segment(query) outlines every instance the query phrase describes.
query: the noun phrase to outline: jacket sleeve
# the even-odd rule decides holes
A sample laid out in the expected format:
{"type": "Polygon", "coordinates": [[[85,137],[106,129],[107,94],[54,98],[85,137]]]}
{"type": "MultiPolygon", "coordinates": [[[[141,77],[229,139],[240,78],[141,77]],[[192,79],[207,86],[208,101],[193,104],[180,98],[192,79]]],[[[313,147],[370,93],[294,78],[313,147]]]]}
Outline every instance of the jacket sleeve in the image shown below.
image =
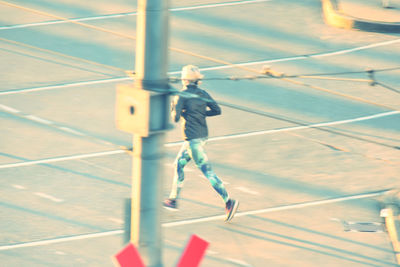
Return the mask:
{"type": "Polygon", "coordinates": [[[175,97],[172,104],[172,108],[171,115],[174,122],[178,122],[180,119],[182,112],[183,108],[183,104],[184,98],[179,96],[175,96],[175,97]]]}
{"type": "Polygon", "coordinates": [[[221,113],[221,109],[217,102],[208,94],[207,95],[207,99],[208,97],[209,101],[207,101],[207,107],[210,109],[206,111],[206,116],[213,116],[220,115],[221,113]]]}

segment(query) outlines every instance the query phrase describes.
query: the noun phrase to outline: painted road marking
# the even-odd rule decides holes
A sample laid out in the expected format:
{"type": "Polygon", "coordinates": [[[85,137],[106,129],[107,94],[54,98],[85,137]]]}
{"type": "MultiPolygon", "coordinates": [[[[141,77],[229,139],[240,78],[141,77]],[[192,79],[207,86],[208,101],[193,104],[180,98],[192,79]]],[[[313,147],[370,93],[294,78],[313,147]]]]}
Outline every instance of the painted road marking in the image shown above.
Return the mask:
{"type": "Polygon", "coordinates": [[[82,136],[86,136],[85,134],[79,131],[72,129],[68,127],[60,126],[61,127],[56,127],[58,128],[66,132],[67,132],[77,135],[82,136]]]}
{"type": "Polygon", "coordinates": [[[72,87],[90,85],[107,83],[116,82],[120,82],[129,80],[133,79],[129,77],[115,77],[117,78],[112,78],[96,80],[88,81],[84,81],[69,83],[55,85],[51,85],[39,87],[26,88],[3,91],[0,92],[0,96],[7,95],[23,93],[37,92],[40,91],[51,90],[63,88],[68,88],[72,87]]]}
{"type": "Polygon", "coordinates": [[[0,105],[1,108],[7,112],[16,114],[17,116],[45,125],[50,126],[54,128],[62,131],[66,133],[76,135],[74,136],[88,137],[92,139],[95,139],[96,141],[106,145],[115,145],[110,142],[97,137],[91,136],[82,132],[78,130],[72,129],[72,128],[60,125],[58,123],[33,115],[25,114],[22,112],[11,107],[9,107],[4,105],[0,105]]]}
{"type": "Polygon", "coordinates": [[[231,262],[237,265],[247,267],[252,267],[252,265],[248,264],[248,263],[241,260],[239,260],[231,258],[227,258],[226,260],[231,262]]]}
{"type": "Polygon", "coordinates": [[[24,190],[27,188],[25,187],[20,185],[14,184],[11,186],[13,187],[20,190],[24,190]]]}
{"type": "Polygon", "coordinates": [[[34,195],[35,195],[42,198],[50,200],[54,202],[61,203],[59,202],[64,202],[64,200],[50,195],[40,192],[35,192],[34,195]]]}
{"type": "MultiPolygon", "coordinates": [[[[340,202],[352,200],[376,197],[384,194],[390,191],[392,189],[382,190],[383,191],[361,193],[356,195],[344,196],[334,198],[311,201],[303,203],[298,203],[287,205],[256,210],[244,212],[237,212],[235,217],[241,217],[251,215],[261,214],[280,211],[286,210],[297,209],[340,202]]],[[[85,239],[124,234],[124,230],[114,230],[110,231],[79,235],[68,237],[62,237],[45,240],[20,243],[0,246],[0,251],[5,250],[10,250],[20,248],[39,246],[53,244],[85,239]]],[[[191,219],[162,224],[162,227],[167,228],[179,226],[225,219],[226,215],[219,215],[215,216],[191,219]]]]}
{"type": "Polygon", "coordinates": [[[43,124],[50,125],[54,123],[50,121],[36,116],[34,115],[25,115],[27,116],[23,116],[26,118],[33,121],[43,124]]]}
{"type": "MultiPolygon", "coordinates": [[[[136,16],[138,12],[129,12],[127,13],[122,13],[96,16],[80,18],[60,20],[40,22],[34,23],[23,24],[4,26],[0,26],[0,30],[6,30],[22,28],[51,25],[58,24],[75,22],[90,21],[95,20],[110,19],[123,17],[128,16],[136,16]]],[[[239,1],[220,3],[213,4],[209,4],[194,6],[184,7],[172,8],[168,10],[172,12],[191,10],[208,8],[228,6],[266,2],[273,1],[271,0],[245,0],[243,1],[239,1]]]]}
{"type": "MultiPolygon", "coordinates": [[[[244,63],[234,63],[230,65],[224,65],[212,67],[204,68],[199,69],[204,72],[207,71],[236,68],[234,67],[240,66],[250,66],[254,65],[274,63],[279,62],[301,60],[311,58],[317,58],[333,56],[374,48],[393,44],[400,43],[400,39],[393,40],[380,42],[364,46],[356,47],[355,48],[339,50],[334,52],[328,52],[304,56],[299,56],[284,58],[268,60],[248,62],[244,63]]],[[[133,79],[130,77],[118,77],[112,78],[98,80],[68,83],[63,84],[59,85],[52,85],[41,87],[25,88],[21,89],[7,90],[0,92],[0,96],[5,95],[34,92],[64,88],[97,84],[117,82],[125,81],[133,79]]],[[[180,74],[180,71],[172,71],[167,74],[172,75],[180,74]]]]}
{"type": "Polygon", "coordinates": [[[238,1],[221,3],[211,4],[207,4],[196,6],[187,7],[173,8],[169,10],[172,11],[180,11],[191,10],[207,8],[219,7],[228,6],[239,5],[256,3],[267,2],[273,1],[271,0],[246,0],[244,1],[238,1]]]}
{"type": "MultiPolygon", "coordinates": [[[[254,136],[268,134],[293,131],[306,129],[336,125],[362,121],[383,117],[395,115],[400,114],[400,111],[390,111],[367,116],[350,119],[320,123],[312,124],[303,126],[299,126],[283,128],[269,130],[250,132],[252,133],[235,134],[217,137],[208,138],[208,142],[213,141],[232,139],[254,136]]],[[[125,150],[119,150],[107,151],[69,156],[37,160],[28,161],[16,163],[6,164],[0,165],[0,169],[2,169],[18,167],[34,165],[45,163],[57,162],[62,161],[96,157],[109,155],[120,154],[125,153],[125,150]]],[[[164,144],[165,147],[171,147],[178,146],[182,145],[183,141],[179,141],[181,142],[176,142],[164,144]]]]}
{"type": "Polygon", "coordinates": [[[236,187],[236,189],[242,191],[242,192],[254,195],[259,195],[259,192],[254,191],[245,187],[239,186],[241,187],[236,187]]]}
{"type": "Polygon", "coordinates": [[[257,131],[249,133],[240,134],[236,134],[228,136],[224,136],[211,138],[207,141],[213,141],[239,138],[267,134],[285,132],[300,130],[314,128],[330,126],[334,125],[345,124],[355,122],[363,121],[377,118],[382,117],[400,114],[400,111],[389,111],[391,112],[386,112],[352,119],[343,120],[312,124],[303,126],[299,126],[283,128],[270,130],[257,131]]]}
{"type": "Polygon", "coordinates": [[[71,241],[82,240],[91,238],[95,238],[122,234],[124,233],[124,230],[112,230],[114,231],[109,231],[105,232],[88,234],[79,235],[68,237],[63,237],[45,240],[29,242],[20,243],[16,244],[1,246],[0,247],[0,251],[13,249],[20,248],[32,247],[46,245],[60,243],[71,241]]]}
{"type": "Polygon", "coordinates": [[[0,104],[0,108],[7,112],[16,114],[19,113],[20,113],[20,111],[16,109],[0,104]]]}
{"type": "MultiPolygon", "coordinates": [[[[268,130],[249,132],[251,133],[236,134],[228,135],[217,137],[208,138],[208,142],[213,141],[232,139],[260,135],[276,133],[293,131],[306,129],[336,125],[362,121],[373,119],[381,117],[390,116],[400,114],[400,111],[388,111],[390,112],[385,112],[372,115],[366,116],[350,119],[320,123],[313,124],[301,126],[297,126],[268,130]]],[[[172,147],[177,146],[182,144],[184,142],[175,142],[164,145],[167,147],[172,147]]]]}
{"type": "MultiPolygon", "coordinates": [[[[307,202],[281,206],[263,209],[251,211],[243,212],[238,212],[235,214],[235,218],[240,217],[260,214],[273,212],[287,210],[303,208],[315,206],[319,205],[328,204],[345,201],[358,199],[375,197],[383,194],[390,190],[385,190],[383,191],[353,195],[321,200],[307,202]]],[[[223,220],[227,215],[217,215],[213,216],[186,220],[168,223],[164,223],[162,226],[167,228],[172,227],[191,224],[206,222],[218,220],[223,220]]]]}
{"type": "Polygon", "coordinates": [[[35,160],[16,163],[0,165],[0,169],[19,167],[26,166],[41,164],[46,163],[50,163],[63,161],[81,159],[86,158],[90,158],[104,156],[112,155],[121,154],[125,153],[125,150],[114,150],[112,151],[107,151],[99,152],[84,154],[69,156],[58,157],[39,160],[35,160]]]}

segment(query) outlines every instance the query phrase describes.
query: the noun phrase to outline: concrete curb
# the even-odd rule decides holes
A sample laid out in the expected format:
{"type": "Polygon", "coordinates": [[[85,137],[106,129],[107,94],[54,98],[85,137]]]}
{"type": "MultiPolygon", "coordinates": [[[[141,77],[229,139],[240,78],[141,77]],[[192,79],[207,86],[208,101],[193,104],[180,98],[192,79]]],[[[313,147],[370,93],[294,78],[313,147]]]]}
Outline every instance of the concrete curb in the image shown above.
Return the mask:
{"type": "Polygon", "coordinates": [[[378,21],[373,21],[356,18],[345,14],[340,12],[338,6],[337,0],[321,0],[325,23],[332,26],[347,29],[356,29],[364,31],[376,32],[389,33],[400,33],[400,23],[390,23],[378,21]]]}

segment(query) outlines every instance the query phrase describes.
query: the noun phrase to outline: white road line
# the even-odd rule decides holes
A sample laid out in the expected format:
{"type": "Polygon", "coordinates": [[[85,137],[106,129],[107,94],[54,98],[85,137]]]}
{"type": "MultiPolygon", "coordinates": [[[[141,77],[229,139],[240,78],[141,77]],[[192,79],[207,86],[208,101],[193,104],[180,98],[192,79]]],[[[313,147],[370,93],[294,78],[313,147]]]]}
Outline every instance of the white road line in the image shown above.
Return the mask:
{"type": "Polygon", "coordinates": [[[257,3],[273,1],[271,0],[246,0],[242,1],[237,1],[220,3],[212,4],[208,4],[196,6],[186,7],[174,8],[168,10],[172,11],[182,11],[199,9],[208,8],[218,7],[227,6],[239,5],[257,3]]]}
{"type": "Polygon", "coordinates": [[[206,254],[209,255],[217,255],[221,253],[211,250],[207,249],[206,254]]]}
{"type": "Polygon", "coordinates": [[[128,16],[137,15],[137,12],[131,12],[129,13],[123,13],[117,14],[103,15],[90,17],[78,18],[74,18],[66,20],[60,20],[48,21],[32,23],[3,26],[0,27],[0,30],[5,30],[16,29],[32,27],[39,26],[44,26],[51,25],[68,23],[75,22],[79,22],[96,20],[109,19],[123,17],[128,16]]]}
{"type": "Polygon", "coordinates": [[[25,187],[20,185],[14,184],[11,186],[13,187],[20,190],[24,190],[27,188],[25,187]]]}
{"type": "Polygon", "coordinates": [[[236,187],[236,189],[242,191],[242,192],[254,195],[259,195],[259,192],[257,192],[248,188],[241,186],[240,187],[236,187]]]}
{"type": "MultiPolygon", "coordinates": [[[[355,195],[320,200],[307,202],[269,208],[245,212],[238,212],[234,217],[240,217],[279,211],[304,208],[321,205],[334,203],[352,200],[368,198],[379,196],[384,194],[391,190],[389,189],[377,192],[367,193],[363,193],[355,195]]],[[[39,246],[85,239],[124,234],[124,230],[115,230],[111,231],[90,234],[86,234],[69,237],[63,237],[39,241],[28,242],[16,244],[6,245],[0,246],[0,251],[21,248],[39,246]]],[[[167,228],[198,223],[220,220],[224,219],[226,215],[220,215],[216,216],[213,216],[167,223],[163,223],[161,227],[167,228]]]]}
{"type": "Polygon", "coordinates": [[[274,63],[281,62],[301,60],[311,58],[318,58],[327,57],[345,54],[377,47],[400,43],[400,39],[396,39],[394,40],[386,41],[358,47],[349,49],[340,50],[332,52],[327,52],[315,54],[307,56],[298,56],[283,58],[275,59],[260,61],[256,61],[244,63],[239,63],[231,65],[226,65],[204,68],[199,69],[204,72],[204,71],[208,71],[225,69],[229,69],[235,66],[250,66],[254,65],[274,63]]]}
{"type": "MultiPolygon", "coordinates": [[[[208,141],[214,141],[232,139],[275,133],[284,132],[321,127],[349,123],[363,121],[383,117],[400,114],[400,111],[392,111],[388,112],[380,113],[373,115],[344,120],[321,123],[312,124],[304,126],[299,126],[276,129],[261,131],[257,131],[250,133],[238,134],[234,134],[225,136],[215,137],[209,138],[208,141]]],[[[70,156],[61,157],[38,160],[27,161],[23,162],[0,165],[0,169],[19,167],[47,163],[70,160],[103,156],[107,155],[120,154],[125,153],[125,150],[114,150],[110,151],[100,152],[70,156]]],[[[179,146],[184,142],[175,142],[171,143],[164,144],[165,147],[170,147],[179,146]]]]}
{"type": "Polygon", "coordinates": [[[248,264],[248,263],[241,260],[239,260],[231,258],[224,258],[228,261],[237,265],[248,267],[252,267],[252,265],[248,264]]]}
{"type": "Polygon", "coordinates": [[[125,232],[122,230],[113,230],[115,231],[110,231],[98,233],[80,235],[68,237],[62,237],[53,239],[38,241],[15,244],[10,245],[0,246],[0,251],[13,249],[30,247],[46,245],[60,243],[71,241],[82,240],[91,238],[95,238],[122,234],[125,232]]]}
{"type": "Polygon", "coordinates": [[[50,121],[36,116],[34,115],[27,115],[24,117],[30,120],[44,124],[49,125],[53,124],[54,123],[50,121]]]}
{"type": "MultiPolygon", "coordinates": [[[[129,13],[124,13],[104,15],[95,16],[91,17],[79,18],[75,18],[63,20],[48,21],[33,23],[23,24],[4,26],[0,26],[0,30],[6,30],[23,28],[39,26],[44,26],[58,24],[68,23],[75,22],[90,21],[97,20],[118,18],[128,16],[133,16],[137,15],[137,12],[127,12],[129,13]]],[[[268,2],[273,0],[245,0],[243,1],[237,1],[221,3],[184,7],[172,8],[168,11],[174,12],[192,10],[208,8],[220,7],[227,6],[240,5],[256,3],[268,2]]]]}
{"type": "Polygon", "coordinates": [[[20,111],[16,109],[0,104],[0,108],[7,112],[13,113],[15,114],[20,113],[20,111]]]}
{"type": "Polygon", "coordinates": [[[36,87],[21,89],[10,90],[2,91],[0,92],[0,96],[7,95],[17,94],[22,93],[26,93],[42,91],[47,90],[52,90],[56,89],[73,87],[90,85],[106,83],[119,82],[123,81],[132,80],[132,78],[128,77],[115,77],[117,78],[113,78],[105,79],[88,81],[78,82],[68,83],[57,85],[52,85],[40,87],[36,87]]]}
{"type": "Polygon", "coordinates": [[[309,56],[312,57],[316,58],[323,57],[332,56],[344,54],[358,51],[368,49],[377,47],[382,46],[394,44],[400,42],[400,39],[396,39],[394,40],[386,41],[368,45],[355,48],[347,49],[339,51],[328,53],[318,54],[309,56]]]}
{"type": "Polygon", "coordinates": [[[66,132],[71,133],[75,135],[84,136],[85,136],[87,135],[83,133],[76,130],[72,129],[68,127],[60,126],[61,127],[56,127],[66,132]]]}
{"type": "MultiPolygon", "coordinates": [[[[387,41],[354,48],[350,49],[339,50],[339,51],[316,54],[308,56],[299,56],[284,58],[250,62],[242,63],[238,63],[230,65],[224,65],[211,67],[201,68],[199,69],[204,72],[216,70],[229,69],[233,68],[237,66],[248,66],[264,64],[279,62],[300,60],[310,58],[316,58],[333,56],[377,47],[382,46],[398,43],[400,43],[400,39],[394,39],[396,40],[387,41]]],[[[24,89],[7,90],[0,92],[0,96],[7,95],[23,93],[36,92],[40,91],[81,86],[85,86],[89,85],[106,83],[119,82],[123,81],[132,80],[132,77],[117,77],[115,78],[104,79],[98,80],[88,81],[68,83],[59,85],[52,85],[41,87],[26,88],[24,89]]],[[[167,73],[170,75],[175,75],[180,73],[180,71],[173,71],[167,73]]]]}
{"type": "MultiPolygon", "coordinates": [[[[391,111],[368,116],[351,119],[322,123],[310,124],[310,125],[290,127],[277,129],[261,131],[257,131],[249,133],[231,135],[229,136],[225,136],[209,138],[208,141],[214,141],[232,139],[261,135],[268,134],[276,133],[293,131],[313,128],[329,126],[343,124],[368,120],[381,117],[389,116],[397,114],[400,114],[400,111],[391,111]]],[[[173,144],[176,145],[178,144],[173,144]]]]}
{"type": "MultiPolygon", "coordinates": [[[[322,200],[313,201],[302,203],[288,205],[269,208],[263,209],[244,212],[236,212],[235,218],[244,216],[261,214],[279,211],[295,209],[303,208],[333,203],[359,199],[375,197],[383,194],[391,190],[388,189],[383,191],[370,193],[365,193],[356,195],[340,197],[322,200]]],[[[186,220],[168,223],[164,223],[162,226],[167,228],[198,223],[213,221],[223,219],[227,216],[225,215],[216,215],[218,216],[213,216],[186,220]]]]}
{"type": "MultiPolygon", "coordinates": [[[[204,72],[207,71],[227,69],[235,68],[233,67],[238,66],[247,66],[279,62],[300,60],[310,58],[315,58],[326,57],[349,53],[376,47],[400,43],[400,39],[396,39],[394,40],[386,41],[350,49],[346,49],[333,52],[321,53],[308,56],[299,56],[284,58],[250,62],[242,63],[238,63],[230,65],[225,65],[203,68],[199,69],[204,72]]],[[[132,80],[132,77],[118,77],[114,78],[105,79],[89,81],[68,83],[59,85],[52,85],[41,87],[37,87],[21,89],[9,90],[4,91],[0,92],[0,96],[14,94],[34,92],[64,88],[97,84],[117,82],[132,80]]],[[[175,71],[167,73],[170,75],[175,75],[180,73],[180,71],[175,71]]]]}
{"type": "Polygon", "coordinates": [[[54,202],[58,202],[57,203],[65,201],[63,199],[57,198],[53,196],[40,192],[35,192],[34,195],[35,195],[42,198],[50,200],[54,202]]]}
{"type": "Polygon", "coordinates": [[[90,158],[104,156],[112,155],[121,154],[125,153],[125,150],[115,150],[111,151],[108,151],[91,153],[78,155],[71,156],[67,156],[51,158],[39,160],[35,160],[16,163],[6,164],[0,165],[0,169],[12,168],[26,166],[49,163],[59,162],[63,161],[81,159],[86,158],[90,158]]]}
{"type": "Polygon", "coordinates": [[[34,115],[23,114],[22,112],[12,108],[4,105],[0,105],[0,109],[1,108],[7,112],[19,115],[19,116],[41,124],[52,126],[52,127],[67,133],[79,136],[90,137],[95,139],[106,145],[115,145],[111,143],[111,142],[91,136],[89,136],[86,134],[80,131],[68,127],[57,125],[57,123],[42,118],[34,115]]]}

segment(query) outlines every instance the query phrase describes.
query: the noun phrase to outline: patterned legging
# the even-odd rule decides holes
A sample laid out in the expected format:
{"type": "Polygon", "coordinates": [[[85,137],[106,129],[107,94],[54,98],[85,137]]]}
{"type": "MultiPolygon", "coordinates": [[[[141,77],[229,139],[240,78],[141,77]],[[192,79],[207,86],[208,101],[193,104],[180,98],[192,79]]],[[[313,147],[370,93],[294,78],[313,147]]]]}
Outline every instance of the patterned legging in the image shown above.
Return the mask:
{"type": "Polygon", "coordinates": [[[204,150],[204,146],[207,141],[204,139],[194,139],[187,141],[183,144],[181,149],[177,156],[175,163],[175,170],[172,188],[169,198],[174,199],[179,198],[180,192],[183,186],[184,178],[184,168],[189,161],[193,159],[196,165],[210,182],[212,186],[218,193],[222,198],[225,203],[228,201],[229,197],[227,192],[221,180],[217,176],[214,172],[209,162],[206,154],[204,150]]]}

